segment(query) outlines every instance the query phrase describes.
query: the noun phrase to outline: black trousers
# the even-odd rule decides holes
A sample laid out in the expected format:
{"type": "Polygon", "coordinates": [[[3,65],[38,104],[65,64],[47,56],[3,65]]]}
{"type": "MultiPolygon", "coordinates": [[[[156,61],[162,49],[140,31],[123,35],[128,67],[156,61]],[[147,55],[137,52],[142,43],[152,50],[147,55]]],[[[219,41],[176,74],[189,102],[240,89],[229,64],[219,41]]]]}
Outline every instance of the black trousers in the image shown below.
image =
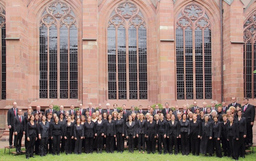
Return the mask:
{"type": "Polygon", "coordinates": [[[66,154],[71,154],[73,150],[72,147],[72,143],[73,139],[71,137],[73,136],[67,136],[67,139],[65,139],[65,150],[66,154]]]}
{"type": "Polygon", "coordinates": [[[209,155],[212,155],[214,151],[214,146],[213,148],[214,144],[214,143],[213,139],[209,139],[208,142],[207,149],[207,153],[208,151],[209,155]]]}
{"type": "Polygon", "coordinates": [[[229,149],[229,144],[226,137],[222,137],[221,142],[222,140],[222,148],[224,153],[224,157],[225,156],[231,155],[229,153],[228,147],[229,149]]]}
{"type": "Polygon", "coordinates": [[[49,137],[48,142],[49,146],[48,153],[52,153],[53,144],[53,140],[50,138],[49,137]]]}
{"type": "Polygon", "coordinates": [[[39,149],[40,153],[39,151],[40,155],[46,155],[47,151],[47,146],[48,148],[47,144],[48,146],[48,137],[44,138],[41,138],[40,143],[39,149]]]}
{"type": "Polygon", "coordinates": [[[35,142],[35,154],[38,155],[39,153],[40,140],[38,138],[35,142]]]}
{"type": "Polygon", "coordinates": [[[106,152],[109,152],[113,153],[114,151],[114,136],[106,136],[106,152]]]}
{"type": "Polygon", "coordinates": [[[209,136],[207,136],[203,134],[202,138],[200,142],[200,151],[201,153],[206,155],[207,154],[207,150],[208,144],[209,136]]]}
{"type": "Polygon", "coordinates": [[[122,135],[122,133],[117,133],[116,138],[117,136],[117,151],[119,152],[123,152],[124,150],[124,139],[122,135]]]}
{"type": "Polygon", "coordinates": [[[151,153],[155,153],[156,143],[156,139],[154,138],[154,134],[153,136],[152,134],[148,136],[147,141],[147,152],[149,153],[153,152],[151,153]]]}
{"type": "Polygon", "coordinates": [[[237,145],[238,147],[238,142],[240,142],[234,139],[232,138],[234,137],[230,137],[228,138],[229,140],[229,152],[230,156],[234,159],[238,159],[238,155],[239,156],[237,149],[238,151],[237,145]]]}
{"type": "Polygon", "coordinates": [[[23,134],[23,132],[19,132],[17,135],[16,137],[15,135],[15,143],[14,143],[16,148],[16,152],[20,152],[21,150],[21,145],[23,134]]]}
{"type": "MultiPolygon", "coordinates": [[[[12,145],[13,141],[13,136],[14,128],[12,125],[11,128],[9,130],[9,145],[12,145]]],[[[16,142],[14,142],[14,146],[16,146],[15,143],[16,142]]],[[[15,141],[15,135],[14,137],[14,141],[15,141]]]]}
{"type": "Polygon", "coordinates": [[[244,143],[245,140],[243,136],[243,133],[240,132],[239,135],[239,139],[237,149],[238,153],[239,151],[239,156],[242,157],[246,156],[245,155],[245,141],[244,143]]]}
{"type": "Polygon", "coordinates": [[[53,136],[53,146],[52,153],[55,154],[57,153],[58,155],[60,152],[60,144],[61,136],[59,135],[55,135],[57,136],[53,136]]]}
{"type": "Polygon", "coordinates": [[[99,135],[97,135],[96,139],[97,149],[102,150],[103,148],[103,137],[100,133],[99,135]]]}
{"type": "Polygon", "coordinates": [[[138,134],[138,147],[139,151],[142,151],[140,150],[145,151],[145,134],[138,134]]]}
{"type": "Polygon", "coordinates": [[[186,132],[181,132],[181,149],[182,155],[188,155],[189,153],[189,148],[188,137],[188,133],[186,132]]]}
{"type": "Polygon", "coordinates": [[[74,153],[77,154],[81,154],[82,150],[82,143],[83,139],[82,141],[81,137],[77,137],[77,140],[75,140],[75,146],[74,153]]]}
{"type": "Polygon", "coordinates": [[[177,154],[178,152],[177,140],[177,136],[173,135],[169,135],[169,153],[172,154],[173,152],[173,146],[174,148],[174,153],[177,154]]]}
{"type": "Polygon", "coordinates": [[[218,157],[222,157],[222,150],[220,144],[220,140],[217,140],[217,138],[214,138],[214,146],[216,150],[216,156],[218,157]]]}
{"type": "Polygon", "coordinates": [[[253,127],[251,124],[250,120],[247,120],[246,125],[247,123],[247,134],[246,141],[246,145],[254,143],[253,142],[253,133],[252,135],[253,131],[252,129],[253,127]]]}
{"type": "Polygon", "coordinates": [[[63,152],[65,151],[65,141],[64,137],[62,137],[61,142],[61,150],[60,148],[61,152],[63,152]]]}
{"type": "Polygon", "coordinates": [[[88,138],[87,136],[85,139],[85,153],[92,153],[93,151],[93,138],[91,137],[88,138]]]}
{"type": "Polygon", "coordinates": [[[164,148],[164,153],[167,153],[167,151],[165,139],[163,134],[159,134],[158,137],[158,150],[161,154],[162,152],[162,144],[164,148]]]}
{"type": "Polygon", "coordinates": [[[27,146],[26,153],[26,157],[33,157],[34,150],[35,144],[36,136],[29,136],[30,140],[30,141],[27,142],[28,145],[27,146]]]}
{"type": "Polygon", "coordinates": [[[133,152],[134,150],[134,140],[133,135],[128,135],[129,151],[129,152],[133,152]]]}
{"type": "Polygon", "coordinates": [[[191,151],[193,155],[199,155],[199,146],[200,144],[199,143],[200,139],[199,139],[197,134],[192,134],[190,137],[190,139],[191,151]]]}

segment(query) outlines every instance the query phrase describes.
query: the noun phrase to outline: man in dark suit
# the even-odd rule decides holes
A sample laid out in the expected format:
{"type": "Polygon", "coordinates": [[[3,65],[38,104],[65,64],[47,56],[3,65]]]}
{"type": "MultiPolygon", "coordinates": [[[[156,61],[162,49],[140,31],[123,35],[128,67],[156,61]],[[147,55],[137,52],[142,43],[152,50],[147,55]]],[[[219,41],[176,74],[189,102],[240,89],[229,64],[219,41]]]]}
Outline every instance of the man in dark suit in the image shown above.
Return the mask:
{"type": "Polygon", "coordinates": [[[15,102],[13,102],[13,106],[12,108],[8,110],[7,117],[8,126],[9,130],[9,146],[12,147],[13,136],[14,128],[14,118],[18,115],[17,112],[17,103],[15,102]]]}
{"type": "Polygon", "coordinates": [[[201,109],[197,106],[197,102],[195,101],[194,101],[192,109],[191,107],[191,112],[194,113],[195,113],[197,109],[201,109]]]}
{"type": "Polygon", "coordinates": [[[143,106],[141,105],[139,105],[139,109],[138,113],[145,115],[145,111],[143,110],[143,106]]]}
{"type": "Polygon", "coordinates": [[[65,116],[64,106],[62,105],[60,105],[60,109],[57,113],[58,117],[60,117],[60,114],[64,114],[62,115],[65,116]]]}
{"type": "Polygon", "coordinates": [[[53,109],[53,105],[51,104],[50,103],[49,107],[48,111],[47,109],[45,113],[47,117],[48,113],[52,113],[53,114],[57,112],[53,109]]]}
{"type": "Polygon", "coordinates": [[[118,106],[115,102],[113,105],[113,112],[118,112],[117,107],[118,106]]]}
{"type": "Polygon", "coordinates": [[[167,113],[168,114],[170,111],[169,104],[170,103],[166,102],[164,107],[162,111],[163,115],[164,115],[165,118],[167,113]]]}
{"type": "Polygon", "coordinates": [[[74,108],[74,105],[72,105],[70,106],[69,115],[75,114],[73,115],[76,115],[74,108]]]}
{"type": "Polygon", "coordinates": [[[123,118],[126,122],[127,115],[128,117],[129,112],[126,107],[126,104],[123,104],[122,107],[123,114],[123,118]]]}
{"type": "Polygon", "coordinates": [[[79,104],[79,108],[78,111],[79,109],[79,114],[80,116],[84,115],[85,116],[86,115],[86,111],[83,107],[83,104],[79,104]]]}
{"type": "Polygon", "coordinates": [[[226,104],[226,102],[222,102],[222,112],[225,113],[226,113],[229,108],[228,107],[226,104]]]}
{"type": "Polygon", "coordinates": [[[128,115],[132,115],[130,114],[135,113],[136,115],[137,111],[135,111],[135,107],[133,106],[132,105],[128,115]]]}
{"type": "Polygon", "coordinates": [[[113,111],[114,110],[110,109],[110,104],[108,103],[106,103],[106,110],[105,108],[104,113],[107,113],[107,115],[111,115],[113,111]]]}
{"type": "Polygon", "coordinates": [[[236,107],[237,109],[237,105],[238,106],[242,107],[240,106],[242,105],[236,102],[236,97],[232,97],[232,104],[231,102],[228,106],[228,108],[232,106],[236,107]]]}
{"type": "Polygon", "coordinates": [[[155,109],[153,113],[153,115],[157,114],[160,110],[158,105],[155,105],[155,109]]]}
{"type": "Polygon", "coordinates": [[[89,112],[89,116],[93,116],[92,115],[95,111],[96,110],[92,107],[92,103],[90,103],[88,104],[89,108],[88,106],[87,111],[89,112]]]}
{"type": "Polygon", "coordinates": [[[14,119],[14,134],[16,137],[15,136],[15,141],[16,153],[19,154],[21,153],[21,145],[23,134],[24,130],[25,131],[24,127],[25,121],[24,116],[22,116],[22,110],[20,109],[18,110],[18,114],[14,119]]]}
{"type": "Polygon", "coordinates": [[[43,113],[41,110],[41,108],[38,104],[38,106],[36,106],[36,109],[37,110],[33,111],[33,115],[38,114],[39,115],[43,113]]]}
{"type": "Polygon", "coordinates": [[[102,105],[100,104],[99,104],[97,110],[95,110],[100,112],[98,113],[102,115],[103,113],[102,105]]]}
{"type": "Polygon", "coordinates": [[[248,98],[244,98],[244,104],[245,104],[242,108],[243,113],[243,117],[247,118],[246,119],[247,129],[247,134],[246,141],[245,141],[247,146],[251,146],[252,144],[253,139],[252,130],[254,124],[255,114],[255,107],[253,105],[249,104],[249,100],[248,98]]]}

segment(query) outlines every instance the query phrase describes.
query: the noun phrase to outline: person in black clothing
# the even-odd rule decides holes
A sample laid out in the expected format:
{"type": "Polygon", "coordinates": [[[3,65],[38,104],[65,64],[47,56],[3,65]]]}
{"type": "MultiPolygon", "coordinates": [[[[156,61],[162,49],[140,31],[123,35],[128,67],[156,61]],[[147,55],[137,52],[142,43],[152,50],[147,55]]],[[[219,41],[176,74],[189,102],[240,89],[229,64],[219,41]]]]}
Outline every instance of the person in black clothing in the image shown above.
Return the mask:
{"type": "Polygon", "coordinates": [[[202,124],[197,118],[197,114],[193,114],[193,119],[190,123],[190,137],[191,151],[193,155],[197,155],[198,157],[199,153],[199,148],[200,142],[201,132],[202,124]]]}
{"type": "Polygon", "coordinates": [[[227,139],[227,128],[229,123],[228,122],[227,116],[228,115],[224,114],[222,116],[223,121],[221,125],[222,125],[221,131],[221,135],[222,147],[224,154],[224,156],[228,156],[229,154],[229,149],[228,151],[229,147],[228,149],[229,145],[227,139]]]}
{"type": "Polygon", "coordinates": [[[85,153],[93,153],[93,138],[95,134],[94,129],[94,124],[91,120],[91,116],[90,115],[87,119],[87,122],[84,123],[84,129],[85,145],[85,153]]]}
{"type": "Polygon", "coordinates": [[[149,122],[146,123],[145,132],[146,130],[147,146],[147,152],[148,154],[153,153],[154,155],[155,151],[155,141],[157,133],[156,132],[157,128],[155,122],[153,120],[153,116],[149,116],[149,122]]]}
{"type": "Polygon", "coordinates": [[[40,141],[40,145],[39,148],[40,152],[40,156],[45,156],[47,153],[48,146],[46,145],[48,145],[47,141],[48,143],[49,133],[50,123],[46,121],[46,117],[44,114],[42,117],[42,121],[40,122],[38,128],[39,128],[38,132],[39,130],[39,135],[38,137],[40,141]]]}
{"type": "MultiPolygon", "coordinates": [[[[50,131],[51,129],[49,129],[49,137],[48,142],[49,148],[48,149],[48,153],[52,153],[52,149],[53,139],[52,141],[50,131]]],[[[54,122],[53,118],[52,117],[52,113],[48,113],[47,116],[47,122],[49,123],[49,127],[51,128],[51,127],[54,122]]]]}
{"type": "Polygon", "coordinates": [[[239,109],[237,113],[237,117],[236,121],[238,125],[239,137],[238,145],[236,146],[237,150],[235,151],[238,151],[240,156],[240,157],[244,158],[245,156],[245,142],[244,142],[247,135],[247,127],[246,118],[244,117],[242,117],[242,111],[240,110],[239,109]]]}
{"type": "Polygon", "coordinates": [[[138,145],[139,153],[141,153],[141,149],[142,149],[142,153],[144,153],[145,149],[145,133],[146,121],[144,120],[144,116],[143,114],[139,114],[139,118],[137,122],[137,130],[136,134],[138,138],[138,145]]]}
{"type": "Polygon", "coordinates": [[[57,112],[53,109],[53,105],[51,104],[50,103],[49,108],[50,109],[46,110],[45,114],[47,117],[50,112],[52,115],[57,112]]]}
{"type": "Polygon", "coordinates": [[[173,152],[173,147],[174,145],[174,150],[175,156],[178,152],[177,139],[179,137],[180,131],[180,125],[179,120],[178,122],[175,118],[175,115],[172,115],[171,117],[171,121],[168,122],[166,126],[167,139],[168,137],[169,139],[169,154],[172,154],[173,152]]]}
{"type": "Polygon", "coordinates": [[[202,124],[201,140],[200,151],[200,152],[206,156],[208,152],[211,157],[212,154],[212,150],[211,152],[212,146],[209,141],[210,140],[212,139],[212,124],[213,123],[209,122],[209,116],[207,115],[205,115],[205,118],[203,123],[202,124]]]}
{"type": "MultiPolygon", "coordinates": [[[[12,108],[8,110],[7,117],[8,126],[9,130],[9,146],[12,147],[13,138],[14,126],[14,119],[17,115],[18,114],[17,111],[17,103],[15,102],[13,102],[13,106],[12,108]]],[[[15,141],[15,138],[14,139],[15,141]]]]}
{"type": "Polygon", "coordinates": [[[22,110],[20,110],[22,109],[18,110],[18,115],[19,116],[15,117],[14,122],[14,129],[15,141],[16,153],[19,154],[21,153],[21,144],[24,130],[24,126],[25,120],[23,116],[22,115],[22,110]]]}
{"type": "Polygon", "coordinates": [[[114,147],[113,142],[114,144],[114,139],[116,136],[116,131],[115,124],[112,120],[112,115],[108,115],[108,121],[106,123],[106,133],[104,137],[106,137],[106,152],[109,153],[111,152],[112,154],[114,151],[114,147]]]}
{"type": "Polygon", "coordinates": [[[75,147],[75,151],[74,149],[75,154],[81,154],[82,150],[82,139],[84,139],[84,126],[81,125],[81,119],[78,117],[76,120],[76,125],[74,127],[74,133],[75,147]]]}
{"type": "MultiPolygon", "coordinates": [[[[62,113],[60,113],[59,118],[59,122],[63,128],[63,135],[64,137],[65,131],[66,119],[64,118],[64,114],[62,113]]],[[[64,152],[65,150],[65,139],[66,138],[62,137],[61,142],[61,149],[60,147],[61,152],[64,152]]]]}
{"type": "Polygon", "coordinates": [[[31,115],[31,116],[28,123],[27,124],[27,128],[26,130],[27,136],[26,140],[27,138],[28,143],[26,151],[26,158],[29,159],[27,158],[32,157],[34,158],[33,154],[34,152],[35,142],[37,138],[38,134],[38,130],[37,126],[34,121],[34,115],[31,115]]]}
{"type": "Polygon", "coordinates": [[[73,146],[72,141],[74,138],[74,125],[71,121],[71,116],[69,116],[68,115],[67,120],[65,127],[64,133],[65,145],[65,149],[66,155],[69,154],[73,153],[72,152],[73,146]]]}
{"type": "Polygon", "coordinates": [[[216,156],[220,158],[222,157],[222,152],[220,144],[221,132],[221,126],[222,128],[220,121],[219,123],[218,118],[219,117],[215,116],[213,118],[214,121],[213,126],[213,134],[214,146],[216,150],[216,156]]]}
{"type": "Polygon", "coordinates": [[[229,123],[227,129],[227,134],[228,132],[227,136],[229,144],[229,151],[230,149],[229,153],[232,157],[233,159],[238,160],[239,154],[238,156],[238,151],[235,151],[238,149],[234,146],[236,146],[239,144],[237,143],[239,140],[239,133],[238,129],[237,124],[238,123],[234,122],[234,118],[233,116],[229,116],[229,123]]]}
{"type": "Polygon", "coordinates": [[[128,118],[128,120],[125,125],[126,137],[128,139],[129,147],[129,152],[132,152],[133,154],[134,150],[134,140],[136,131],[135,120],[134,122],[131,115],[129,115],[128,118]]]}
{"type": "Polygon", "coordinates": [[[247,132],[247,136],[245,140],[246,144],[246,146],[250,146],[254,143],[252,142],[253,140],[253,131],[252,131],[254,123],[255,117],[255,109],[253,105],[249,104],[248,99],[249,98],[244,98],[244,104],[245,104],[242,108],[243,113],[243,117],[247,118],[246,119],[247,128],[246,126],[247,132]]]}
{"type": "MultiPolygon", "coordinates": [[[[39,151],[40,141],[38,138],[35,142],[35,151],[34,151],[36,155],[39,155],[40,149],[39,151]]],[[[35,113],[34,116],[35,116],[35,120],[34,121],[37,127],[38,129],[39,127],[39,123],[41,122],[41,118],[40,118],[38,113],[35,113]]]]}
{"type": "Polygon", "coordinates": [[[105,131],[105,124],[103,120],[102,119],[102,115],[99,115],[98,118],[97,122],[95,124],[95,133],[96,141],[97,149],[97,153],[102,153],[103,145],[103,139],[105,131]]]}
{"type": "Polygon", "coordinates": [[[60,140],[62,139],[64,132],[62,125],[59,122],[59,118],[57,117],[55,117],[54,122],[55,123],[51,124],[50,134],[51,138],[53,141],[53,147],[52,154],[55,155],[57,153],[58,156],[60,153],[60,140]]]}
{"type": "Polygon", "coordinates": [[[157,127],[157,131],[158,143],[158,153],[161,154],[162,152],[162,145],[163,143],[164,150],[164,154],[168,153],[167,152],[166,144],[165,140],[166,136],[166,120],[165,122],[164,117],[162,113],[159,114],[159,119],[157,127]]]}
{"type": "Polygon", "coordinates": [[[189,153],[188,135],[190,134],[190,124],[188,120],[187,119],[187,115],[185,114],[182,115],[182,120],[180,122],[180,129],[181,141],[182,155],[188,155],[189,153]]]}
{"type": "Polygon", "coordinates": [[[119,113],[117,117],[119,118],[115,121],[116,130],[117,146],[117,152],[121,152],[121,154],[124,150],[124,131],[125,123],[124,119],[121,118],[121,114],[119,113]]]}

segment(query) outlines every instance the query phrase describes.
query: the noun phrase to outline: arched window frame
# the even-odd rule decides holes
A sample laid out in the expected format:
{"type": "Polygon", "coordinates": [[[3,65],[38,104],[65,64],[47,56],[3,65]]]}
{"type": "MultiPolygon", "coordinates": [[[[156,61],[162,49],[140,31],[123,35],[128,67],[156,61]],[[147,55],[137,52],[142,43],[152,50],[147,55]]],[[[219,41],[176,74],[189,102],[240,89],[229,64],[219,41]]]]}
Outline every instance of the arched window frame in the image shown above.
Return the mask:
{"type": "Polygon", "coordinates": [[[254,74],[254,70],[256,70],[256,25],[256,11],[254,11],[246,20],[244,24],[244,44],[243,48],[244,60],[244,96],[248,98],[252,98],[252,99],[256,98],[256,84],[255,79],[256,81],[256,75],[254,74]]]}
{"type": "Polygon", "coordinates": [[[205,9],[195,3],[191,3],[182,8],[180,12],[176,21],[176,58],[177,92],[177,99],[212,99],[212,65],[211,61],[212,59],[211,36],[211,27],[210,20],[207,14],[205,9]]]}
{"type": "Polygon", "coordinates": [[[146,23],[143,15],[141,11],[137,5],[131,2],[127,1],[117,5],[112,13],[108,22],[107,31],[108,47],[108,99],[148,99],[147,88],[148,90],[147,83],[147,34],[146,23]]]}
{"type": "Polygon", "coordinates": [[[40,45],[39,49],[40,55],[39,59],[40,63],[39,69],[40,73],[39,86],[39,97],[43,99],[78,99],[78,25],[77,20],[72,8],[70,5],[62,1],[56,1],[49,4],[45,9],[42,15],[40,20],[39,35],[40,45]]]}

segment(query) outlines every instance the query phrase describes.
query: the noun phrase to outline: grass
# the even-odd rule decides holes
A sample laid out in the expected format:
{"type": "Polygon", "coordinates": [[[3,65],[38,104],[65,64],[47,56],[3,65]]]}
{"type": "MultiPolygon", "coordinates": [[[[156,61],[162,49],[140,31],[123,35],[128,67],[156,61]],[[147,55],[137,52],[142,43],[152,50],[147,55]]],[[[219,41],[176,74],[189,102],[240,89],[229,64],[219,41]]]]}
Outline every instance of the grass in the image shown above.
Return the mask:
{"type": "MultiPolygon", "coordinates": [[[[161,155],[154,153],[156,154],[139,154],[137,150],[133,153],[128,153],[130,152],[126,151],[122,154],[116,152],[112,154],[111,154],[104,152],[101,154],[97,154],[96,152],[92,154],[87,154],[83,153],[80,155],[73,154],[71,155],[67,155],[63,153],[59,156],[55,155],[56,156],[50,155],[50,154],[44,157],[41,157],[36,155],[35,158],[31,158],[28,160],[33,161],[82,161],[86,160],[97,161],[116,161],[114,160],[121,161],[173,161],[232,161],[232,159],[227,157],[220,158],[214,157],[216,156],[208,157],[202,155],[198,156],[189,155],[187,156],[182,156],[181,154],[175,155],[171,155],[167,154],[165,155],[161,154],[161,155]]],[[[23,161],[27,160],[25,157],[25,155],[21,155],[15,156],[11,154],[9,156],[8,151],[5,155],[3,149],[0,149],[0,161],[23,161]]],[[[239,158],[239,160],[243,161],[256,160],[256,151],[255,153],[246,155],[246,158],[239,158]]]]}

